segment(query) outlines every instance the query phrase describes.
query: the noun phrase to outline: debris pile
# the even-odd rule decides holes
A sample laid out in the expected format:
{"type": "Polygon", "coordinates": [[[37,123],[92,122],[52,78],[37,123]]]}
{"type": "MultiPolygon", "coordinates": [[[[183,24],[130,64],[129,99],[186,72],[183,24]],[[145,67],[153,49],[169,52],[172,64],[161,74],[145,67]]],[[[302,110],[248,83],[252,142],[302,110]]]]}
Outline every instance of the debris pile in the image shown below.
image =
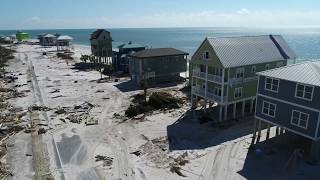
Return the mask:
{"type": "Polygon", "coordinates": [[[4,179],[9,176],[13,176],[13,174],[10,170],[8,166],[5,164],[0,162],[0,179],[4,179]]]}
{"type": "Polygon", "coordinates": [[[173,95],[167,92],[153,92],[148,98],[143,94],[139,94],[132,97],[132,103],[125,112],[126,116],[131,118],[136,116],[140,114],[144,114],[152,111],[161,109],[162,110],[166,110],[179,108],[180,106],[183,102],[182,98],[173,95]]]}
{"type": "Polygon", "coordinates": [[[182,166],[184,166],[188,163],[189,163],[188,155],[187,151],[182,154],[177,156],[176,155],[170,156],[168,151],[169,147],[168,141],[167,137],[161,137],[152,140],[148,140],[144,145],[140,146],[139,150],[129,153],[135,155],[139,157],[144,157],[151,161],[157,168],[169,168],[172,173],[175,173],[179,175],[179,176],[186,177],[181,171],[182,170],[182,166]]]}
{"type": "Polygon", "coordinates": [[[166,137],[161,137],[163,138],[158,138],[151,140],[150,140],[140,147],[140,151],[136,151],[140,153],[140,156],[144,156],[150,160],[156,167],[161,168],[167,168],[169,167],[169,163],[172,162],[172,158],[170,158],[167,154],[168,145],[168,141],[166,137]]]}
{"type": "Polygon", "coordinates": [[[30,106],[28,109],[30,112],[35,111],[50,111],[51,109],[45,106],[32,105],[34,106],[30,106]]]}
{"type": "Polygon", "coordinates": [[[27,96],[24,94],[29,91],[24,91],[18,92],[17,90],[8,88],[1,88],[0,86],[0,93],[2,93],[1,99],[5,100],[19,97],[23,97],[27,96]]]}
{"type": "Polygon", "coordinates": [[[63,114],[68,115],[64,118],[66,119],[73,123],[77,123],[80,124],[81,122],[85,122],[89,125],[96,124],[96,120],[92,119],[89,114],[94,105],[88,102],[85,102],[79,105],[75,105],[74,107],[59,107],[55,112],[55,113],[61,115],[63,114]]]}
{"type": "MultiPolygon", "coordinates": [[[[10,137],[16,133],[25,129],[25,126],[21,124],[21,118],[27,114],[27,111],[23,111],[23,109],[21,108],[15,108],[10,104],[8,103],[8,99],[21,96],[22,95],[15,90],[7,88],[2,87],[4,81],[0,81],[0,141],[0,158],[2,158],[7,152],[7,141],[10,137]]],[[[10,171],[8,166],[4,163],[0,161],[0,179],[4,179],[8,176],[13,176],[12,172],[10,171]]]]}
{"type": "Polygon", "coordinates": [[[72,54],[68,53],[57,53],[57,57],[61,58],[62,59],[73,60],[74,58],[73,59],[72,54]]]}
{"type": "Polygon", "coordinates": [[[97,155],[95,156],[96,160],[94,161],[98,162],[99,161],[103,161],[103,166],[111,166],[113,162],[113,158],[111,157],[99,155],[97,155]]]}

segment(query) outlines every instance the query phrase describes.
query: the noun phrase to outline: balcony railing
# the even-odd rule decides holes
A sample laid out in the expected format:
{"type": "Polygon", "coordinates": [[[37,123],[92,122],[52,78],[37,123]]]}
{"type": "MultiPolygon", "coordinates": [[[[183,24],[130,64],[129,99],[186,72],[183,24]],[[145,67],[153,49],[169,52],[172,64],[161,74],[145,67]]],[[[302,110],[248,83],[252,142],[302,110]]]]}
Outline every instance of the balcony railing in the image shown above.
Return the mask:
{"type": "MultiPolygon", "coordinates": [[[[208,81],[221,83],[222,81],[222,77],[220,76],[215,75],[211,74],[208,73],[207,75],[208,81]]],[[[205,80],[206,78],[206,74],[205,72],[201,72],[198,70],[193,70],[193,76],[199,78],[200,78],[205,80]]]]}
{"type": "MultiPolygon", "coordinates": [[[[207,91],[207,93],[206,95],[205,93],[205,89],[203,88],[198,87],[194,86],[192,88],[193,93],[204,98],[205,98],[205,97],[213,101],[218,102],[222,102],[222,97],[215,94],[211,92],[207,91]],[[207,95],[207,97],[205,96],[207,95]]],[[[227,97],[225,95],[224,97],[224,101],[225,101],[227,97]]]]}
{"type": "MultiPolygon", "coordinates": [[[[230,78],[228,82],[225,83],[227,83],[231,86],[247,82],[249,82],[253,81],[258,80],[258,76],[252,76],[254,77],[242,78],[230,78]]],[[[220,83],[223,81],[221,76],[219,76],[208,73],[207,76],[207,80],[211,82],[220,83]]],[[[206,79],[206,73],[196,69],[197,70],[193,70],[193,76],[204,80],[206,79]]]]}
{"type": "Polygon", "coordinates": [[[220,76],[215,75],[211,74],[208,74],[208,80],[210,81],[222,83],[222,77],[220,76]]]}
{"type": "Polygon", "coordinates": [[[254,81],[258,80],[258,76],[253,76],[255,77],[241,78],[231,78],[229,82],[229,85],[235,85],[248,82],[254,81]]]}

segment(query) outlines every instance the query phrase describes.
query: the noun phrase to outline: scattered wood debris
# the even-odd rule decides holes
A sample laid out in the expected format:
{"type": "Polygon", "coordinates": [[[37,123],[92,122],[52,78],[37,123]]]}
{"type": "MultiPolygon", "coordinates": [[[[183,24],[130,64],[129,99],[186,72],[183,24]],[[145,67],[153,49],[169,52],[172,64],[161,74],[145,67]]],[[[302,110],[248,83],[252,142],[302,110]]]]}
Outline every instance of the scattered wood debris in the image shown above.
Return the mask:
{"type": "Polygon", "coordinates": [[[32,111],[50,111],[51,109],[45,106],[40,106],[34,105],[30,107],[27,109],[31,112],[32,111]]]}
{"type": "Polygon", "coordinates": [[[94,105],[88,102],[85,102],[79,105],[75,105],[74,107],[58,107],[55,113],[61,115],[67,115],[64,119],[65,122],[65,118],[66,119],[73,123],[76,123],[81,124],[79,123],[84,122],[88,125],[93,125],[98,123],[99,122],[95,119],[90,118],[89,114],[94,105]]]}
{"type": "Polygon", "coordinates": [[[96,160],[95,159],[96,163],[98,161],[103,161],[103,166],[111,166],[113,162],[113,158],[111,157],[99,155],[97,155],[95,156],[96,160]]]}

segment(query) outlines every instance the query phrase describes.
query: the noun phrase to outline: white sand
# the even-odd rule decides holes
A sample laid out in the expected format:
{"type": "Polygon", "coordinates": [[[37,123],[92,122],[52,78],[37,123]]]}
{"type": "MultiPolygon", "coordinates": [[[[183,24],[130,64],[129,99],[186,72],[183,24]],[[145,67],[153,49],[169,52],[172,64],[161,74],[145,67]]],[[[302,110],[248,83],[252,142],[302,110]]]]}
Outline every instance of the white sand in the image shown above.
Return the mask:
{"type": "MultiPolygon", "coordinates": [[[[250,123],[243,123],[223,131],[219,131],[208,124],[203,125],[190,121],[175,123],[189,108],[189,104],[180,109],[167,112],[156,112],[150,116],[146,117],[146,121],[137,123],[127,122],[119,124],[117,119],[113,118],[114,113],[122,113],[130,104],[129,97],[141,91],[122,92],[116,87],[117,83],[103,83],[99,84],[94,81],[100,78],[100,74],[95,71],[84,72],[71,69],[72,63],[54,57],[54,53],[49,53],[47,57],[40,54],[45,50],[39,46],[19,45],[16,57],[21,59],[11,63],[9,70],[16,74],[20,72],[23,73],[15,84],[26,84],[26,66],[21,63],[32,62],[37,77],[43,103],[50,108],[65,107],[70,107],[81,104],[86,101],[95,105],[90,113],[91,117],[98,119],[99,125],[85,126],[84,123],[76,124],[70,122],[64,123],[58,119],[65,118],[65,115],[56,115],[53,110],[47,112],[51,129],[46,136],[48,150],[50,158],[50,168],[56,179],[61,179],[62,174],[67,180],[96,179],[121,179],[180,180],[178,179],[189,180],[199,179],[204,180],[237,179],[266,179],[254,174],[252,176],[240,173],[245,165],[251,134],[251,128],[250,123]],[[149,145],[147,154],[138,157],[129,153],[140,149],[138,148],[147,142],[146,138],[151,140],[156,138],[165,137],[169,134],[175,144],[172,151],[162,150],[156,145],[149,145]],[[177,157],[185,152],[189,152],[187,158],[190,162],[183,166],[182,173],[188,177],[181,177],[169,170],[169,163],[173,162],[171,157],[177,157]],[[112,167],[103,167],[101,162],[95,162],[95,155],[106,155],[114,158],[112,167]],[[49,93],[56,89],[60,89],[58,93],[49,93]],[[103,93],[96,93],[97,90],[103,90],[103,93]],[[24,54],[28,55],[28,59],[24,59],[24,54]],[[60,95],[64,97],[54,98],[60,95]]],[[[30,142],[21,143],[21,140],[30,141],[25,133],[15,136],[15,147],[9,152],[8,160],[12,167],[15,175],[12,179],[32,179],[32,157],[23,156],[26,152],[30,152],[30,142]]],[[[27,109],[40,95],[34,96],[32,92],[26,97],[15,100],[14,104],[27,109]]],[[[75,57],[79,58],[81,54],[88,54],[91,50],[86,46],[74,45],[75,57]]],[[[28,86],[22,86],[18,90],[28,89],[28,86]]],[[[271,179],[278,176],[270,174],[271,179]]],[[[272,173],[272,167],[265,167],[269,169],[272,173]]],[[[80,61],[76,58],[75,62],[80,61]]]]}

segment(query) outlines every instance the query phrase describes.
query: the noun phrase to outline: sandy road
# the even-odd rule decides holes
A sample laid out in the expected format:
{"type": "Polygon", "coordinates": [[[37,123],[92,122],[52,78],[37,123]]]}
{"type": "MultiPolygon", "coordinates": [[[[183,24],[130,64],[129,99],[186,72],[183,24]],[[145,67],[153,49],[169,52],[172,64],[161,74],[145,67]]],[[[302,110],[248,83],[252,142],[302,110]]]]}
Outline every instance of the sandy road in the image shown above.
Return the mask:
{"type": "Polygon", "coordinates": [[[100,116],[100,121],[105,119],[106,124],[105,124],[107,131],[107,136],[110,142],[110,146],[112,149],[114,155],[115,169],[115,175],[120,179],[127,180],[131,180],[135,179],[134,176],[134,166],[130,161],[127,143],[125,140],[128,139],[128,131],[130,131],[130,127],[126,123],[122,124],[113,124],[110,119],[112,118],[114,113],[116,113],[119,108],[123,105],[125,99],[127,99],[124,94],[115,89],[116,90],[108,92],[110,96],[110,100],[104,104],[103,110],[100,116]]]}
{"type": "MultiPolygon", "coordinates": [[[[40,113],[49,127],[50,127],[50,122],[48,117],[46,111],[37,112],[35,111],[30,112],[30,117],[32,125],[37,131],[32,132],[32,138],[33,160],[33,164],[35,171],[35,179],[46,179],[50,178],[53,179],[52,173],[50,171],[50,159],[48,153],[47,144],[43,141],[44,135],[39,135],[37,130],[39,129],[38,123],[44,123],[40,121],[40,113]]],[[[30,84],[34,99],[34,104],[40,106],[45,106],[37,78],[32,61],[33,60],[29,60],[28,55],[24,53],[25,57],[25,61],[27,64],[27,80],[30,84]]],[[[58,152],[55,141],[52,136],[49,136],[55,151],[58,152]]],[[[61,168],[61,162],[58,156],[58,168],[61,168]]],[[[60,171],[60,178],[65,179],[62,171],[60,171]]]]}

